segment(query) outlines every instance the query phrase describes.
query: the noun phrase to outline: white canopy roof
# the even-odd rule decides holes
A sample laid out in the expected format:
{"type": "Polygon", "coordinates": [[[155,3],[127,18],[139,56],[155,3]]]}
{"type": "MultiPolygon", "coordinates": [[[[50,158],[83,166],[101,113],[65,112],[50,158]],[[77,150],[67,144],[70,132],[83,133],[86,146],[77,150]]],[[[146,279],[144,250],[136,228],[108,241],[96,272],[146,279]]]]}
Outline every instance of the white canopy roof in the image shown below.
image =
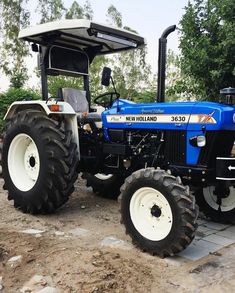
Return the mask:
{"type": "Polygon", "coordinates": [[[20,39],[46,46],[55,45],[59,45],[71,47],[78,47],[87,51],[94,51],[93,54],[103,54],[132,49],[143,46],[145,42],[144,38],[134,33],[127,30],[120,29],[105,25],[96,23],[85,19],[74,19],[70,20],[63,20],[45,23],[24,29],[20,31],[19,36],[20,39]]]}

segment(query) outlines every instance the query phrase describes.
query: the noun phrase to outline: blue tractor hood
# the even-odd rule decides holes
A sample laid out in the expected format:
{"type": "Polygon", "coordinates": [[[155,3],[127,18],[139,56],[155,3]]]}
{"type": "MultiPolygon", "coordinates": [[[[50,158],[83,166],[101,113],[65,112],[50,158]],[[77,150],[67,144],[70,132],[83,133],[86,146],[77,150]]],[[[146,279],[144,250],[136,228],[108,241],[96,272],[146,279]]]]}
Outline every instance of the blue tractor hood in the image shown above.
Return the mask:
{"type": "Polygon", "coordinates": [[[216,130],[235,130],[235,109],[233,106],[210,102],[182,102],[160,103],[147,103],[137,104],[127,100],[118,99],[109,110],[105,110],[102,114],[103,127],[107,129],[113,128],[126,129],[148,129],[155,130],[153,129],[176,130],[202,130],[202,128],[207,131],[216,130]]]}

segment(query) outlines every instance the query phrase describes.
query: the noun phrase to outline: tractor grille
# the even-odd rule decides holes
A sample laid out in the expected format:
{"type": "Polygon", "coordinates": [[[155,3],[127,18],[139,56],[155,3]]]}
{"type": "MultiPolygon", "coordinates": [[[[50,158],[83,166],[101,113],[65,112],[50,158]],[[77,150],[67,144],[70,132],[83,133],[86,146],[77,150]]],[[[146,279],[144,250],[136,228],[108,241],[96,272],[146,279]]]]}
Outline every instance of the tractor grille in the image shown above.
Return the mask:
{"type": "Polygon", "coordinates": [[[165,157],[167,161],[171,164],[185,164],[186,158],[186,132],[184,131],[173,131],[167,130],[165,133],[165,144],[166,142],[165,149],[165,157]]]}
{"type": "Polygon", "coordinates": [[[231,155],[231,151],[235,140],[235,132],[233,131],[208,131],[206,134],[206,146],[202,148],[199,158],[198,164],[202,165],[206,165],[209,167],[214,167],[216,162],[216,157],[228,157],[231,155]]]}

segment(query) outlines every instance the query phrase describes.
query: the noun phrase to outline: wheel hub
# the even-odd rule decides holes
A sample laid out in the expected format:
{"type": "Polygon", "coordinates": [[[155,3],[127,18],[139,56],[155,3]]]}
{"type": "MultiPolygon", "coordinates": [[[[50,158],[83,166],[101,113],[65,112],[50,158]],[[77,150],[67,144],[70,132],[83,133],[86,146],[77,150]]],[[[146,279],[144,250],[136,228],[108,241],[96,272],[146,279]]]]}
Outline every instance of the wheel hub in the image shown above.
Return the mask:
{"type": "Polygon", "coordinates": [[[227,212],[233,210],[235,207],[235,188],[232,186],[229,187],[229,191],[227,196],[225,198],[224,196],[222,197],[215,194],[215,188],[214,186],[210,186],[203,189],[203,195],[205,200],[209,206],[213,209],[217,211],[219,210],[223,212],[227,212]]]}
{"type": "Polygon", "coordinates": [[[151,187],[142,187],[135,191],[131,199],[129,208],[132,222],[137,231],[144,237],[152,241],[159,241],[167,237],[171,230],[173,222],[173,216],[170,204],[164,195],[159,191],[151,187]]]}
{"type": "Polygon", "coordinates": [[[32,168],[35,166],[36,162],[35,157],[33,156],[31,156],[29,160],[29,163],[32,168]]]}
{"type": "Polygon", "coordinates": [[[31,180],[36,181],[39,171],[39,155],[35,144],[33,141],[29,141],[29,143],[26,149],[25,154],[25,169],[27,174],[31,180]]]}
{"type": "Polygon", "coordinates": [[[10,145],[8,155],[8,159],[9,173],[12,181],[17,188],[22,191],[27,191],[31,189],[35,184],[39,175],[40,165],[40,160],[38,150],[36,145],[33,139],[28,135],[24,133],[19,133],[21,134],[16,135],[12,141],[10,145]]]}
{"type": "Polygon", "coordinates": [[[154,217],[159,218],[161,215],[162,214],[161,209],[159,206],[155,205],[153,205],[151,209],[151,215],[154,217]]]}
{"type": "Polygon", "coordinates": [[[98,173],[94,175],[96,176],[95,177],[101,180],[105,180],[104,181],[109,179],[114,175],[110,174],[105,175],[107,174],[98,173]]]}

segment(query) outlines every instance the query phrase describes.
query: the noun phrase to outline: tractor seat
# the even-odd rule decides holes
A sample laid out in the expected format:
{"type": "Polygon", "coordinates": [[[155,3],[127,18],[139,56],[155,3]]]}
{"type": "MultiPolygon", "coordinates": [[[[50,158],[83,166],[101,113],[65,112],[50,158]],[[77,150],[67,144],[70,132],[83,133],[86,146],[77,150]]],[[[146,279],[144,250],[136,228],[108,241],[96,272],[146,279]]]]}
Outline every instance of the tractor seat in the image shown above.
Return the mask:
{"type": "Polygon", "coordinates": [[[64,101],[70,104],[76,113],[77,115],[77,119],[82,122],[85,123],[92,124],[99,128],[102,127],[101,118],[101,114],[94,112],[90,112],[89,114],[89,106],[88,102],[86,98],[86,91],[70,88],[59,88],[57,94],[59,99],[64,101]]]}
{"type": "Polygon", "coordinates": [[[60,88],[58,91],[58,95],[60,99],[70,104],[76,113],[81,113],[88,112],[89,110],[89,106],[88,102],[86,98],[86,91],[70,88],[60,88]]]}

